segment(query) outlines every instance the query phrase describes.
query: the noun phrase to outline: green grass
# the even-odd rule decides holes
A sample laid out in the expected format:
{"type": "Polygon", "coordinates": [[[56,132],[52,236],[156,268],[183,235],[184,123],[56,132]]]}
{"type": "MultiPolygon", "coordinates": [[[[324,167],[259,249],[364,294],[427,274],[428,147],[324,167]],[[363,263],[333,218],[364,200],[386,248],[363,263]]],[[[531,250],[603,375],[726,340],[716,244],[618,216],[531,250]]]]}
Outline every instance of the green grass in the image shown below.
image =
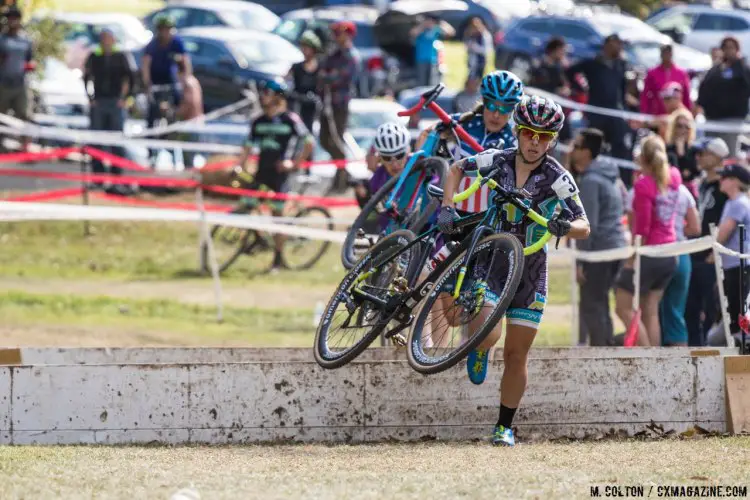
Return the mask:
{"type": "Polygon", "coordinates": [[[218,323],[216,319],[216,308],[186,304],[169,300],[151,300],[117,299],[110,297],[86,297],[52,294],[48,295],[11,291],[0,292],[0,315],[3,319],[3,328],[23,326],[29,327],[53,325],[58,329],[73,328],[98,328],[118,331],[137,332],[156,340],[163,333],[179,333],[187,344],[238,343],[250,346],[291,346],[310,347],[314,333],[311,310],[287,309],[225,308],[223,323],[218,323]]]}
{"type": "MultiPolygon", "coordinates": [[[[55,221],[51,222],[0,223],[0,277],[67,278],[85,279],[112,278],[130,280],[167,280],[200,278],[197,225],[188,223],[92,222],[92,236],[84,237],[82,222],[55,221]]],[[[265,273],[270,263],[271,253],[241,258],[221,277],[229,282],[258,283],[286,283],[290,281],[304,285],[336,285],[343,275],[338,246],[332,245],[321,261],[308,272],[287,272],[272,276],[265,273]]]]}

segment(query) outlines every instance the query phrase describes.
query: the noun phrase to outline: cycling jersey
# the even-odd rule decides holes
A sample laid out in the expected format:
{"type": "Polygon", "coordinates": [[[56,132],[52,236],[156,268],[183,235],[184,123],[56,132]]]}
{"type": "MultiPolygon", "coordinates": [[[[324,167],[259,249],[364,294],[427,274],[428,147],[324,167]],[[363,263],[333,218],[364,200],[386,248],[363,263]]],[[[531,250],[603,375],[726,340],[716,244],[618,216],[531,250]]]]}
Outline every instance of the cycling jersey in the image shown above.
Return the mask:
{"type": "MultiPolygon", "coordinates": [[[[483,118],[480,113],[461,126],[486,150],[491,149],[503,150],[516,147],[517,143],[510,122],[498,132],[488,132],[485,127],[483,118]]],[[[471,212],[478,212],[486,210],[489,197],[489,189],[484,185],[473,197],[457,204],[456,209],[471,212]]],[[[467,144],[462,141],[459,145],[453,146],[450,151],[453,159],[461,159],[472,156],[477,153],[467,144]]],[[[462,180],[458,187],[459,192],[467,189],[473,180],[474,174],[468,172],[466,177],[462,180]]],[[[461,115],[456,114],[451,117],[458,120],[461,115]]]]}
{"type": "MultiPolygon", "coordinates": [[[[573,220],[587,217],[580,200],[578,188],[570,174],[553,158],[549,156],[532,171],[523,187],[530,195],[526,205],[546,218],[551,218],[558,208],[569,208],[573,220]]],[[[506,313],[509,323],[538,329],[546,302],[547,290],[547,250],[545,249],[525,257],[521,282],[506,313]]],[[[488,167],[499,168],[499,172],[492,177],[498,184],[509,189],[516,188],[515,169],[516,149],[515,150],[490,151],[471,157],[466,163],[464,171],[476,173],[479,168],[488,167]]],[[[545,228],[526,217],[513,205],[505,203],[499,215],[501,231],[513,234],[526,246],[538,241],[545,232],[545,228]]],[[[491,293],[487,295],[490,299],[497,299],[497,291],[502,290],[508,273],[507,264],[492,269],[492,277],[488,285],[491,293]]],[[[438,260],[447,252],[440,250],[438,260]]],[[[477,272],[483,271],[479,265],[477,272]]],[[[491,192],[490,199],[495,195],[491,192]]]]}
{"type": "Polygon", "coordinates": [[[301,144],[312,140],[312,136],[297,114],[290,111],[285,111],[275,116],[270,117],[264,114],[254,119],[251,123],[249,136],[245,145],[259,149],[259,154],[255,178],[258,183],[266,186],[276,192],[284,192],[285,185],[289,174],[278,172],[278,162],[285,160],[292,160],[298,152],[301,144]]]}
{"type": "MultiPolygon", "coordinates": [[[[516,140],[513,134],[510,122],[498,132],[488,132],[485,127],[483,116],[478,114],[462,125],[466,132],[470,135],[485,149],[497,149],[501,150],[516,147],[516,140]]],[[[467,144],[462,141],[460,144],[451,148],[451,153],[455,159],[460,159],[469,157],[477,153],[467,144]]],[[[462,114],[455,114],[450,117],[458,121],[462,114]]]]}

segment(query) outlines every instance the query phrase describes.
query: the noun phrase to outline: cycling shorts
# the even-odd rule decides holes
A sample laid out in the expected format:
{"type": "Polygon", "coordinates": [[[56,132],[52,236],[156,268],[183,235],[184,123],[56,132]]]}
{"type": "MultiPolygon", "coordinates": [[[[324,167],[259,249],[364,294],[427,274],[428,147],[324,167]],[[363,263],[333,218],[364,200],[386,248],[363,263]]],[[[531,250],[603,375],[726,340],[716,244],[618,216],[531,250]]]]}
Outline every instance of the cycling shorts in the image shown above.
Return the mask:
{"type": "MultiPolygon", "coordinates": [[[[542,251],[525,257],[521,280],[514,296],[505,314],[508,324],[522,326],[538,330],[542,319],[547,297],[547,255],[542,251]]],[[[494,305],[498,302],[499,296],[505,285],[509,271],[509,263],[503,259],[504,261],[495,263],[489,275],[488,288],[485,294],[485,299],[494,305]]],[[[450,253],[446,245],[435,245],[438,250],[426,267],[425,271],[431,271],[437,263],[445,259],[450,253]]],[[[474,273],[478,276],[486,276],[488,271],[484,263],[473,266],[474,273]]]]}
{"type": "MultiPolygon", "coordinates": [[[[272,199],[251,197],[243,198],[247,206],[255,208],[265,203],[270,207],[274,215],[281,215],[285,206],[286,200],[280,199],[272,199]]],[[[256,182],[252,183],[248,189],[263,192],[273,192],[282,194],[289,192],[289,183],[286,181],[279,184],[277,189],[274,189],[264,184],[256,182]]]]}

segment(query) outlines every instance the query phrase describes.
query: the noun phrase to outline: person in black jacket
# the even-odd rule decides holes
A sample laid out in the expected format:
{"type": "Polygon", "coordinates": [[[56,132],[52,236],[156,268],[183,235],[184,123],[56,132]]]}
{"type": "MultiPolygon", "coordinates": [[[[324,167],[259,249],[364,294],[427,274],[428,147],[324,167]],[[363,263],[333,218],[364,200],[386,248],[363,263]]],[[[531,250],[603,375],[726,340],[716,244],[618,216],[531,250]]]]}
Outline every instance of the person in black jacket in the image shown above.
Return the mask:
{"type": "Polygon", "coordinates": [[[313,31],[308,30],[301,35],[299,45],[304,57],[303,61],[293,64],[288,77],[291,81],[296,96],[291,100],[292,110],[298,114],[309,131],[314,131],[314,125],[317,119],[319,109],[315,98],[318,82],[319,56],[323,49],[322,41],[313,31]]]}
{"type": "MultiPolygon", "coordinates": [[[[130,54],[122,51],[115,43],[114,34],[108,29],[103,29],[100,34],[100,44],[96,46],[86,60],[83,78],[85,87],[89,92],[89,82],[93,83],[93,94],[89,93],[90,105],[90,126],[91,130],[123,131],[127,115],[126,100],[130,94],[133,85],[136,68],[135,62],[130,54]]],[[[101,173],[105,171],[104,166],[98,161],[93,161],[92,168],[95,173],[101,173]]],[[[122,169],[112,166],[112,174],[120,174],[122,169]]],[[[121,148],[113,148],[112,153],[122,156],[121,148]]]]}
{"type": "MultiPolygon", "coordinates": [[[[740,52],[740,46],[737,39],[731,36],[723,39],[721,46],[722,54],[722,62],[712,67],[705,76],[699,88],[698,103],[708,121],[722,121],[730,125],[740,126],[748,114],[748,101],[750,97],[750,70],[740,52]]],[[[727,143],[731,156],[737,155],[738,132],[709,132],[711,136],[721,137],[727,143]]]]}
{"type": "MultiPolygon", "coordinates": [[[[595,106],[616,110],[626,110],[626,73],[629,69],[622,56],[623,42],[616,33],[605,38],[601,54],[593,58],[580,61],[568,68],[566,73],[569,81],[574,81],[577,74],[583,74],[588,82],[589,93],[588,104],[595,106]]],[[[604,134],[606,142],[610,145],[612,156],[624,159],[631,159],[632,131],[624,119],[589,112],[587,116],[590,127],[601,130],[604,134]]],[[[621,175],[626,184],[630,185],[631,170],[621,168],[621,175]]]]}
{"type": "MultiPolygon", "coordinates": [[[[565,73],[567,64],[566,57],[567,45],[563,37],[553,37],[546,43],[544,55],[539,61],[535,63],[531,73],[530,86],[564,97],[570,97],[570,85],[565,73]]],[[[565,142],[571,137],[569,124],[566,119],[563,129],[559,132],[558,141],[565,142]]]]}

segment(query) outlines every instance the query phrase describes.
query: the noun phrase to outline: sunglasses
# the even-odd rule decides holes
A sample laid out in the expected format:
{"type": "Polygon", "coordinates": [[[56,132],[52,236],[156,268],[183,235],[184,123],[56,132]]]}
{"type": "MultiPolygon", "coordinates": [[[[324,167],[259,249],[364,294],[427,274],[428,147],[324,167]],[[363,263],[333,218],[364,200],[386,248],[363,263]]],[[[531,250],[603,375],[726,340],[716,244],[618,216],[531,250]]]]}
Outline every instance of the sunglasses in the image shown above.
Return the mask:
{"type": "Polygon", "coordinates": [[[406,153],[400,153],[396,155],[380,155],[381,160],[385,162],[398,161],[403,159],[406,155],[406,153]]]}
{"type": "MultiPolygon", "coordinates": [[[[557,132],[543,131],[539,131],[525,126],[519,125],[518,128],[520,137],[529,140],[538,140],[541,144],[545,144],[550,142],[557,137],[557,132]]],[[[573,147],[578,148],[577,145],[573,147]]]]}
{"type": "Polygon", "coordinates": [[[483,102],[484,108],[490,112],[497,112],[504,115],[509,114],[513,111],[515,105],[505,105],[498,102],[492,101],[484,98],[483,102]]]}

